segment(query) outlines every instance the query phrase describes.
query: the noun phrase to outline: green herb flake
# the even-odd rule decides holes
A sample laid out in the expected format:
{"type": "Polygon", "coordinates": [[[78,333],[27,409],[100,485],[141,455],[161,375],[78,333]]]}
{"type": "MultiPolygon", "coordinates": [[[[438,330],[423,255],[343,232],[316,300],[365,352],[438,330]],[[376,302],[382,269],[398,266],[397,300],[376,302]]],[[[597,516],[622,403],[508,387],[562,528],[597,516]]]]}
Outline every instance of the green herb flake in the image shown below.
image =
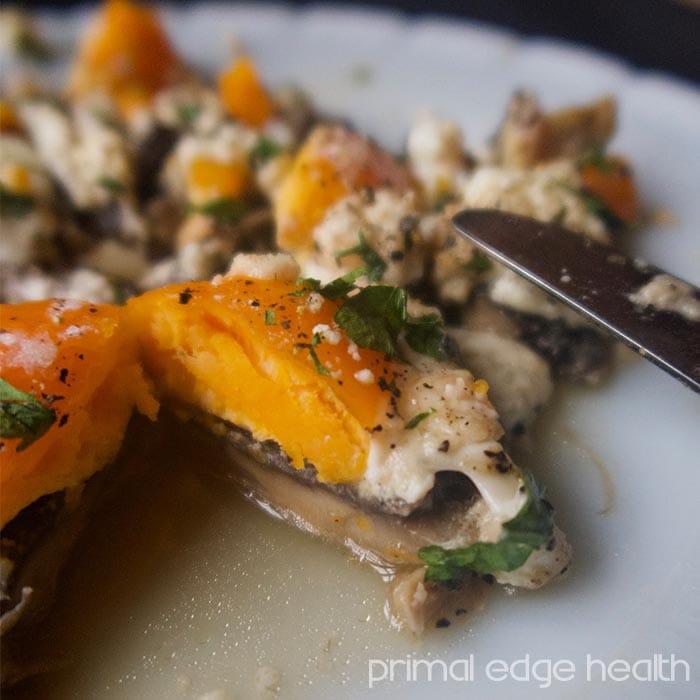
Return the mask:
{"type": "Polygon", "coordinates": [[[187,209],[188,213],[199,213],[212,218],[222,225],[234,225],[240,222],[248,209],[239,199],[233,198],[219,198],[200,205],[190,204],[187,209]]]}
{"type": "Polygon", "coordinates": [[[117,179],[107,176],[99,178],[98,183],[99,185],[109,192],[113,194],[119,194],[124,193],[126,189],[124,183],[117,179]]]}
{"type": "Polygon", "coordinates": [[[422,422],[430,416],[437,412],[435,408],[432,408],[428,411],[420,413],[415,416],[405,425],[405,429],[410,430],[414,429],[422,422]]]}
{"type": "Polygon", "coordinates": [[[45,434],[56,420],[55,412],[43,404],[31,395],[17,389],[0,377],[0,438],[22,438],[15,451],[21,452],[45,434]]]}
{"type": "Polygon", "coordinates": [[[588,166],[594,167],[605,173],[611,173],[616,171],[619,167],[606,154],[604,146],[600,145],[596,145],[588,149],[578,160],[577,165],[579,171],[588,166]]]}
{"type": "Polygon", "coordinates": [[[397,340],[406,323],[407,315],[406,305],[407,297],[405,290],[390,286],[379,285],[363,288],[355,295],[348,297],[340,308],[336,312],[334,318],[336,324],[344,330],[348,337],[360,347],[376,350],[396,358],[399,354],[397,340]]]}
{"type": "Polygon", "coordinates": [[[367,242],[362,230],[358,231],[359,239],[359,244],[351,248],[338,252],[335,257],[339,260],[349,255],[358,255],[363,261],[366,267],[366,271],[367,277],[370,282],[376,282],[382,279],[383,275],[387,268],[387,264],[384,260],[367,242]]]}
{"type": "Polygon", "coordinates": [[[464,264],[465,271],[479,273],[491,269],[492,263],[489,258],[478,250],[474,250],[471,259],[464,264]]]}
{"type": "Polygon", "coordinates": [[[625,223],[615,214],[611,210],[605,202],[598,196],[584,188],[575,188],[563,182],[558,182],[560,186],[579,197],[589,212],[600,219],[609,230],[614,231],[620,231],[626,228],[625,223]]]}
{"type": "Polygon", "coordinates": [[[250,153],[250,159],[252,164],[259,167],[280,153],[283,149],[275,141],[266,136],[262,136],[255,143],[250,153]]]}
{"type": "Polygon", "coordinates": [[[275,318],[275,311],[270,309],[265,311],[264,318],[265,316],[265,325],[269,326],[273,326],[278,325],[275,318]]]}
{"type": "Polygon", "coordinates": [[[443,324],[441,317],[435,313],[423,315],[417,318],[406,318],[405,337],[407,344],[415,351],[439,360],[446,358],[445,345],[445,336],[443,324]]]}
{"type": "Polygon", "coordinates": [[[450,588],[458,586],[460,581],[469,573],[486,574],[502,571],[512,571],[522,566],[527,560],[532,552],[549,542],[553,536],[553,526],[552,507],[544,498],[530,472],[523,471],[523,480],[527,495],[525,504],[514,518],[503,524],[501,537],[498,542],[477,542],[469,546],[450,550],[434,545],[421,548],[418,553],[419,558],[427,564],[426,580],[439,582],[450,588]]]}
{"type": "Polygon", "coordinates": [[[46,44],[37,37],[31,29],[27,28],[18,33],[15,39],[15,51],[23,58],[38,62],[46,62],[52,58],[52,53],[46,44]]]}
{"type": "Polygon", "coordinates": [[[311,358],[318,373],[325,376],[330,376],[330,372],[321,362],[316,353],[315,347],[323,340],[319,333],[313,333],[312,340],[309,346],[309,350],[311,358]]]}
{"type": "Polygon", "coordinates": [[[175,108],[176,116],[179,123],[184,129],[190,129],[201,113],[202,109],[201,105],[193,103],[178,103],[175,108]]]}
{"type": "Polygon", "coordinates": [[[456,201],[455,195],[449,192],[444,192],[438,195],[433,206],[433,211],[437,213],[444,211],[445,207],[450,203],[456,201]]]}
{"type": "Polygon", "coordinates": [[[354,283],[357,279],[365,274],[364,268],[356,268],[356,269],[340,277],[321,287],[317,291],[329,300],[337,300],[346,296],[351,291],[356,288],[354,283]]]}
{"type": "Polygon", "coordinates": [[[14,218],[22,218],[31,212],[35,205],[35,199],[30,195],[21,194],[15,193],[0,184],[0,214],[14,218]]]}

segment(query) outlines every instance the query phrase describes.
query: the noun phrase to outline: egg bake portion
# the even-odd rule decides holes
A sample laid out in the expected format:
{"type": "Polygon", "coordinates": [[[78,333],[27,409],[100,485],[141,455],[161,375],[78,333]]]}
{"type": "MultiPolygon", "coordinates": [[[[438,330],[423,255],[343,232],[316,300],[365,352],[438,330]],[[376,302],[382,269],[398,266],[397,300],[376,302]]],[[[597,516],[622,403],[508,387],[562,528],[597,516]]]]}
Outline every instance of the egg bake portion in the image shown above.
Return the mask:
{"type": "Polygon", "coordinates": [[[51,601],[58,571],[88,515],[93,509],[103,485],[102,472],[115,460],[134,408],[154,420],[158,407],[140,366],[136,341],[123,321],[123,308],[70,301],[55,300],[0,306],[0,518],[2,553],[0,561],[0,631],[3,635],[3,679],[14,671],[8,660],[8,632],[16,633],[40,617],[51,601]]]}
{"type": "Polygon", "coordinates": [[[228,274],[207,282],[173,285],[129,301],[130,319],[143,345],[144,362],[162,401],[190,420],[193,440],[211,440],[212,432],[225,447],[211,466],[244,484],[244,492],[271,511],[307,530],[344,544],[394,582],[392,598],[395,621],[419,633],[442,606],[448,591],[465,587],[474,575],[486,575],[503,582],[534,589],[559,574],[569,562],[570,550],[562,534],[553,526],[551,507],[540,495],[531,477],[517,467],[503,449],[503,429],[488,396],[488,384],[462,367],[443,330],[439,315],[409,299],[403,289],[384,285],[356,287],[362,269],[324,285],[314,279],[297,279],[299,269],[290,257],[281,255],[239,255],[228,274]]]}

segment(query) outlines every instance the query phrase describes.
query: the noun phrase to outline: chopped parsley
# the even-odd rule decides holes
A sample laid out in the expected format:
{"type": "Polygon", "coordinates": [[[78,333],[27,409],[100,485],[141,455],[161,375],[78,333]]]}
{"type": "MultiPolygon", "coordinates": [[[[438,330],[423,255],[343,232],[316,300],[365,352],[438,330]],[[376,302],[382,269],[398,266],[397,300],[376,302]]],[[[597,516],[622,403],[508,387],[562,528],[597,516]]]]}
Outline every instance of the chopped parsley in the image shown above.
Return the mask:
{"type": "Polygon", "coordinates": [[[52,58],[52,53],[45,43],[40,40],[29,28],[19,31],[15,39],[15,48],[18,54],[24,58],[38,62],[46,62],[52,58]]]}
{"type": "Polygon", "coordinates": [[[474,250],[471,259],[464,264],[464,270],[468,272],[483,272],[489,270],[492,266],[491,260],[485,255],[478,250],[474,250]]]}
{"type": "Polygon", "coordinates": [[[15,193],[9,190],[0,183],[0,214],[14,218],[22,218],[28,214],[35,207],[35,199],[30,195],[15,193]]]}
{"type": "Polygon", "coordinates": [[[609,230],[614,231],[620,231],[626,228],[624,221],[617,216],[609,207],[602,198],[586,189],[572,187],[566,183],[560,182],[559,184],[570,192],[579,197],[589,212],[600,219],[609,230]]]}
{"type": "Polygon", "coordinates": [[[418,353],[428,355],[436,359],[445,359],[445,338],[442,320],[438,314],[432,313],[415,318],[407,317],[405,329],[405,339],[409,346],[418,353]]]}
{"type": "Polygon", "coordinates": [[[21,442],[17,445],[16,451],[21,452],[45,434],[56,420],[56,415],[54,411],[43,404],[31,395],[17,389],[0,377],[0,438],[21,438],[21,442]]]}
{"type": "Polygon", "coordinates": [[[615,172],[619,169],[619,165],[606,154],[604,147],[598,145],[590,148],[578,159],[577,166],[580,171],[588,165],[606,173],[611,173],[615,172]]]}
{"type": "Polygon", "coordinates": [[[275,141],[265,136],[261,136],[256,142],[251,150],[250,157],[251,163],[256,166],[260,166],[264,164],[272,158],[280,153],[282,149],[275,141]]]}
{"type": "Polygon", "coordinates": [[[234,225],[240,221],[246,212],[247,208],[239,199],[233,198],[220,198],[212,200],[201,205],[190,204],[187,209],[189,213],[196,212],[215,219],[217,223],[223,224],[234,225]]]}
{"type": "Polygon", "coordinates": [[[438,195],[433,206],[433,211],[437,213],[442,212],[449,203],[456,201],[455,195],[449,192],[443,192],[438,195]]]}
{"type": "Polygon", "coordinates": [[[436,409],[432,408],[428,411],[424,412],[418,414],[406,423],[405,429],[410,430],[415,429],[419,424],[430,416],[436,413],[436,409]]]}
{"type": "Polygon", "coordinates": [[[350,339],[359,346],[379,351],[393,357],[400,355],[397,343],[400,333],[406,325],[407,315],[406,305],[407,297],[405,290],[389,286],[379,285],[362,288],[357,294],[347,297],[344,303],[336,312],[334,319],[338,326],[342,328],[350,339]]]}
{"type": "Polygon", "coordinates": [[[358,231],[359,239],[359,244],[351,248],[338,252],[335,257],[339,260],[349,255],[358,255],[363,261],[366,267],[366,271],[367,277],[370,282],[376,282],[382,279],[383,275],[387,268],[387,264],[384,260],[367,242],[362,230],[358,231]]]}
{"type": "Polygon", "coordinates": [[[265,325],[269,326],[273,326],[278,325],[276,321],[275,314],[274,310],[269,309],[264,312],[265,321],[265,325]]]}
{"type": "Polygon", "coordinates": [[[112,177],[107,176],[103,176],[98,180],[98,184],[102,187],[109,192],[113,194],[119,194],[123,193],[126,189],[124,183],[117,179],[112,177]]]}
{"type": "Polygon", "coordinates": [[[322,340],[320,333],[314,333],[309,348],[310,355],[316,369],[319,374],[327,376],[330,376],[330,371],[322,364],[317,355],[315,348],[322,340]]]}
{"type": "Polygon", "coordinates": [[[201,113],[202,109],[201,105],[193,103],[180,103],[176,105],[175,110],[178,121],[183,129],[190,129],[201,113]]]}
{"type": "Polygon", "coordinates": [[[304,287],[289,294],[293,296],[301,296],[312,290],[331,300],[345,299],[334,315],[334,322],[344,330],[347,336],[360,347],[379,351],[391,357],[401,357],[397,341],[402,332],[409,347],[415,351],[439,359],[445,358],[445,338],[442,320],[438,314],[433,313],[414,318],[409,317],[407,311],[407,294],[404,289],[386,285],[374,285],[362,288],[355,287],[354,282],[366,272],[361,267],[325,285],[313,278],[301,278],[296,282],[304,287]]]}
{"type": "Polygon", "coordinates": [[[466,575],[473,572],[479,574],[490,574],[501,571],[505,572],[515,570],[525,563],[533,551],[548,543],[553,538],[553,526],[552,507],[544,498],[531,474],[523,470],[523,480],[527,494],[527,500],[516,516],[502,525],[502,533],[498,542],[477,542],[469,546],[455,549],[445,549],[436,545],[427,546],[420,549],[417,555],[428,565],[425,580],[439,582],[450,588],[455,588],[466,575]]]}
{"type": "Polygon", "coordinates": [[[356,269],[334,280],[317,290],[326,298],[330,300],[337,300],[347,295],[352,290],[356,288],[354,282],[360,277],[365,274],[364,268],[356,268],[356,269]]]}

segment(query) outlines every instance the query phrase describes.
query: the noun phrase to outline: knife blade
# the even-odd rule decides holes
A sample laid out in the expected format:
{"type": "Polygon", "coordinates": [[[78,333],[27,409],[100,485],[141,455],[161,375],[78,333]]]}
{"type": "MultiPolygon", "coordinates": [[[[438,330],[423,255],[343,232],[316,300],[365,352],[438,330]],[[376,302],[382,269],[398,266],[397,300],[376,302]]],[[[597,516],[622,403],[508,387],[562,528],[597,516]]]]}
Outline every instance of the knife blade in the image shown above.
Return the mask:
{"type": "MultiPolygon", "coordinates": [[[[635,293],[657,275],[668,274],[658,268],[627,257],[614,248],[597,242],[557,225],[494,210],[465,210],[452,218],[454,228],[469,241],[499,262],[545,290],[615,336],[643,356],[694,390],[700,393],[700,322],[691,320],[678,313],[641,306],[631,299],[635,293]]],[[[689,285],[696,299],[700,299],[700,289],[689,285]]],[[[687,283],[675,278],[681,285],[687,283]]]]}

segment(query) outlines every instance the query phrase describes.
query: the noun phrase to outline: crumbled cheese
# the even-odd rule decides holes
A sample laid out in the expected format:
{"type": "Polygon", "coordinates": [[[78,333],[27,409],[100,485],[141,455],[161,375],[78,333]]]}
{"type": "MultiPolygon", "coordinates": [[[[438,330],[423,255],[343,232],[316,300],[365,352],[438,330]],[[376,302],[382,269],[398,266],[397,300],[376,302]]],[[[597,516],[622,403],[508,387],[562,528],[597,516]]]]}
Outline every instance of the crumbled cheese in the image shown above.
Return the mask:
{"type": "Polygon", "coordinates": [[[123,184],[127,190],[131,186],[132,170],[126,137],[100,115],[110,107],[94,97],[88,101],[72,103],[72,114],[66,114],[55,104],[47,100],[32,99],[22,102],[19,107],[21,116],[41,159],[66,190],[74,204],[81,209],[103,207],[115,198],[116,194],[100,182],[115,181],[123,184]]]}
{"type": "Polygon", "coordinates": [[[402,231],[402,220],[419,219],[414,193],[399,194],[390,190],[378,190],[368,199],[364,193],[352,193],[332,206],[312,232],[314,252],[303,261],[303,271],[305,276],[318,279],[325,283],[366,264],[359,256],[354,254],[338,258],[338,253],[355,247],[360,243],[359,232],[361,231],[368,246],[381,257],[386,266],[381,282],[396,286],[404,286],[421,279],[426,259],[426,248],[418,230],[406,232],[402,231]]]}
{"type": "Polygon", "coordinates": [[[316,292],[311,292],[308,296],[305,306],[305,309],[311,313],[318,313],[322,307],[324,303],[324,297],[320,294],[316,292]]]}
{"type": "Polygon", "coordinates": [[[354,377],[359,383],[368,385],[374,383],[375,379],[373,372],[369,369],[365,368],[354,373],[354,377]]]}
{"type": "Polygon", "coordinates": [[[453,193],[456,188],[459,176],[465,172],[466,157],[461,129],[455,122],[439,119],[429,113],[425,112],[420,114],[409,132],[407,150],[412,169],[418,178],[430,198],[434,200],[441,195],[453,193]]]}
{"type": "Polygon", "coordinates": [[[249,253],[239,253],[234,256],[227,274],[228,277],[243,276],[260,279],[273,279],[285,281],[295,281],[300,275],[300,268],[292,256],[286,253],[253,254],[249,253]]]}
{"type": "Polygon", "coordinates": [[[629,297],[632,302],[641,307],[652,307],[656,309],[676,313],[691,321],[700,321],[700,300],[691,286],[667,274],[660,274],[655,276],[646,284],[640,288],[629,297]]]}
{"type": "Polygon", "coordinates": [[[585,201],[574,192],[582,186],[574,161],[556,161],[531,170],[488,166],[478,167],[470,177],[466,178],[460,191],[460,206],[472,208],[494,208],[545,221],[557,221],[563,226],[600,242],[608,242],[609,236],[601,219],[588,210],[585,201]]]}
{"type": "Polygon", "coordinates": [[[340,341],[342,337],[341,333],[337,330],[335,330],[326,324],[318,324],[313,327],[312,331],[313,335],[318,334],[322,340],[332,345],[337,345],[340,341]]]}
{"type": "Polygon", "coordinates": [[[52,341],[48,333],[44,331],[30,336],[20,332],[0,332],[0,343],[8,349],[5,354],[6,360],[10,366],[20,366],[29,371],[35,369],[48,367],[54,362],[58,352],[58,348],[52,341]]]}
{"type": "Polygon", "coordinates": [[[358,350],[358,346],[352,341],[349,341],[347,349],[348,354],[352,357],[352,359],[356,361],[360,361],[361,357],[358,350]]]}

